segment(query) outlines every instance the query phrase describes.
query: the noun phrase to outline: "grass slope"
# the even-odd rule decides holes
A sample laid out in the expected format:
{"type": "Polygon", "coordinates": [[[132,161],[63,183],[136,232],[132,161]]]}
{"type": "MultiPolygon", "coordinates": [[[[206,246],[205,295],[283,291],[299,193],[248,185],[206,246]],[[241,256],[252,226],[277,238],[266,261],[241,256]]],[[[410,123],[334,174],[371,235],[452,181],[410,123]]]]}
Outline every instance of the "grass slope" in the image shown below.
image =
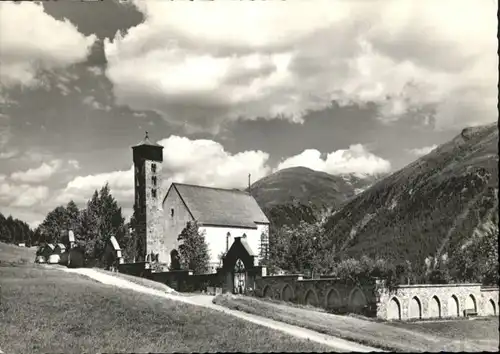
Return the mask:
{"type": "Polygon", "coordinates": [[[34,263],[36,254],[37,247],[20,247],[16,245],[0,242],[0,265],[4,264],[30,263],[34,263]]]}
{"type": "Polygon", "coordinates": [[[70,353],[93,352],[217,352],[221,351],[242,352],[301,351],[328,351],[328,348],[317,344],[298,340],[289,336],[215,311],[103,285],[94,281],[55,269],[48,269],[40,266],[19,264],[15,266],[2,263],[0,269],[1,302],[0,308],[0,348],[6,353],[22,353],[59,352],[70,353]]]}
{"type": "Polygon", "coordinates": [[[457,321],[426,323],[395,323],[389,324],[346,316],[340,316],[314,310],[270,302],[254,298],[235,296],[220,295],[213,299],[215,303],[230,308],[258,315],[345,339],[386,350],[407,352],[420,351],[493,351],[498,349],[499,342],[498,335],[498,318],[472,321],[457,321]]]}
{"type": "Polygon", "coordinates": [[[451,257],[464,245],[475,240],[471,239],[479,225],[495,223],[493,219],[498,216],[498,127],[494,124],[486,126],[466,129],[451,141],[440,146],[430,153],[404,168],[381,180],[349,202],[328,219],[326,227],[330,244],[327,249],[334,248],[339,256],[359,257],[365,254],[372,257],[384,257],[397,261],[410,260],[414,265],[423,266],[425,257],[446,254],[451,257]]]}

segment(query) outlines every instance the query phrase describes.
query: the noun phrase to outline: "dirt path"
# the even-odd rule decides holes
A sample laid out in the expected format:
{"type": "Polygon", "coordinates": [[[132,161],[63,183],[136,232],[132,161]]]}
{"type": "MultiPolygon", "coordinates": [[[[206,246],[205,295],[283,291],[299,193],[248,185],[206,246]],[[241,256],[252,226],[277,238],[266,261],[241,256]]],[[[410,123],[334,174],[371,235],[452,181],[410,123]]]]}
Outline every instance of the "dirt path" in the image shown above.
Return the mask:
{"type": "Polygon", "coordinates": [[[213,296],[204,295],[184,296],[169,294],[165,292],[140,285],[131,282],[114,276],[102,273],[92,269],[82,268],[78,269],[60,268],[61,270],[82,275],[93,279],[102,283],[128,289],[146,294],[157,296],[176,301],[187,303],[192,305],[205,307],[225,313],[256,324],[286,333],[295,337],[316,342],[330,347],[336,351],[355,351],[360,352],[381,351],[378,349],[366,346],[303,328],[276,321],[262,317],[229,309],[212,303],[213,296]]]}

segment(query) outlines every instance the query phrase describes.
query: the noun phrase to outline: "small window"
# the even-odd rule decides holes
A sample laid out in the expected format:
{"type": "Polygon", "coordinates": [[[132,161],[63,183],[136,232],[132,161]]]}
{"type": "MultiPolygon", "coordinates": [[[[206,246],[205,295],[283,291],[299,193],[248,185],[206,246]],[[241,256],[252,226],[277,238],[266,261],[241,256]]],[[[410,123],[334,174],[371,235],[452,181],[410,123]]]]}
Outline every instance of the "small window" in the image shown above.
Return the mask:
{"type": "Polygon", "coordinates": [[[174,210],[172,207],[171,212],[171,217],[175,216],[174,215],[174,210]]]}
{"type": "Polygon", "coordinates": [[[157,184],[157,177],[156,176],[152,176],[152,182],[153,186],[156,186],[157,184]]]}
{"type": "Polygon", "coordinates": [[[153,173],[156,173],[156,165],[154,162],[151,166],[151,169],[153,173]]]}
{"type": "Polygon", "coordinates": [[[157,194],[156,196],[156,189],[152,189],[152,197],[155,198],[156,198],[157,194]]]}

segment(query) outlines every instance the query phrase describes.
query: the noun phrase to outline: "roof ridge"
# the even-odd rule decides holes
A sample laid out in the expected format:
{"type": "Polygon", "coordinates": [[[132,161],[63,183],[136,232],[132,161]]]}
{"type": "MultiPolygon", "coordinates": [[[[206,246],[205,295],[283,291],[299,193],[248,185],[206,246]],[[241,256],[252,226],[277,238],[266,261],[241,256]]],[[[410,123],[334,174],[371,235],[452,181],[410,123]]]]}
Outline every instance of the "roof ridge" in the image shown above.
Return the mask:
{"type": "Polygon", "coordinates": [[[184,186],[200,188],[216,190],[222,191],[233,192],[244,194],[250,196],[251,196],[251,194],[245,191],[243,191],[239,189],[231,189],[216,187],[212,187],[199,185],[191,184],[186,183],[172,182],[173,185],[177,185],[184,186]]]}

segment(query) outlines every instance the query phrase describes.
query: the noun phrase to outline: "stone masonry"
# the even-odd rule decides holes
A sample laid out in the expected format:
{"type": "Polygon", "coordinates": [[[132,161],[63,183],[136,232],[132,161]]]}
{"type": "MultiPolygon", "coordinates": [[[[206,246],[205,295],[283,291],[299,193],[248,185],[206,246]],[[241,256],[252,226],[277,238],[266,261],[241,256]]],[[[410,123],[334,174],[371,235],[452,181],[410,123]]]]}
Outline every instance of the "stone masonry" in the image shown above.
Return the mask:
{"type": "Polygon", "coordinates": [[[137,236],[139,239],[139,261],[143,260],[153,261],[158,260],[159,263],[164,263],[168,261],[166,250],[166,246],[163,237],[163,219],[162,200],[163,196],[162,183],[162,164],[163,158],[162,151],[163,147],[159,145],[151,143],[146,135],[145,140],[140,144],[133,147],[135,201],[134,205],[137,224],[137,236]]]}
{"type": "Polygon", "coordinates": [[[446,318],[461,317],[471,314],[479,316],[489,316],[498,315],[499,301],[499,287],[485,287],[480,284],[437,284],[401,285],[390,291],[384,287],[382,282],[368,279],[361,284],[357,284],[332,278],[312,279],[303,279],[303,275],[283,275],[281,276],[266,276],[256,279],[256,296],[265,297],[323,308],[335,313],[356,313],[387,320],[414,320],[434,318],[446,318]]]}
{"type": "Polygon", "coordinates": [[[494,315],[498,313],[498,288],[484,288],[479,284],[422,284],[420,285],[409,285],[399,286],[394,292],[390,292],[385,289],[380,291],[380,295],[377,308],[377,317],[390,320],[400,320],[436,318],[464,317],[466,309],[469,313],[475,313],[479,316],[483,316],[494,315]]]}

